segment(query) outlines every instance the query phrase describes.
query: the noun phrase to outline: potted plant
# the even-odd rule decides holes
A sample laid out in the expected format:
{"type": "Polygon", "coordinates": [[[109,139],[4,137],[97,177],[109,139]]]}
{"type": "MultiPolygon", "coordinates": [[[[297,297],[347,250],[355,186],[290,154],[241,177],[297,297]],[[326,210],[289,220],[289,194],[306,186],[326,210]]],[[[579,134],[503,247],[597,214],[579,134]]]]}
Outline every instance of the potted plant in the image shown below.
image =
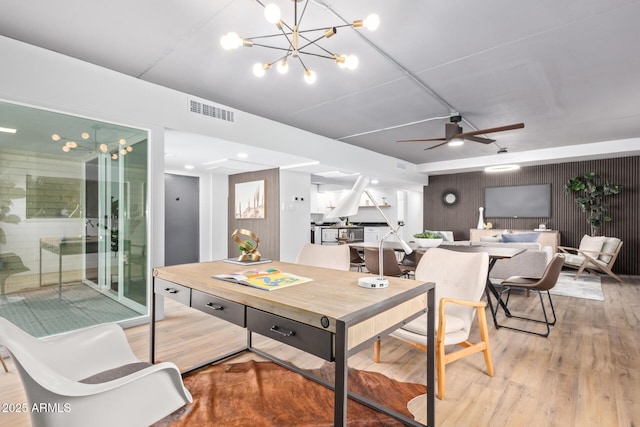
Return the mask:
{"type": "Polygon", "coordinates": [[[428,231],[412,235],[416,239],[416,243],[421,247],[435,247],[439,246],[442,242],[443,238],[441,234],[428,231]]]}
{"type": "Polygon", "coordinates": [[[591,235],[598,235],[601,226],[606,222],[612,221],[612,219],[607,213],[610,204],[606,203],[609,196],[616,195],[620,193],[623,186],[619,184],[613,184],[608,181],[601,183],[601,178],[599,174],[592,172],[581,176],[573,176],[566,183],[564,188],[566,193],[572,192],[576,194],[575,202],[583,212],[587,213],[587,221],[591,227],[591,235]]]}

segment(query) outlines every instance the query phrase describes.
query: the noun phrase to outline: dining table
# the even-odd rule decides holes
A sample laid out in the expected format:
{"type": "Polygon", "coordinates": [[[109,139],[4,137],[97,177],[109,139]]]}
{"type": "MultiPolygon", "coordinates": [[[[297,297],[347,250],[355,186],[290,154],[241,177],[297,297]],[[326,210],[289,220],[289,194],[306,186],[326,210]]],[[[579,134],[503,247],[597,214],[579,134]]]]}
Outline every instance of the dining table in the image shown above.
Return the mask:
{"type": "MultiPolygon", "coordinates": [[[[508,316],[512,315],[504,302],[500,297],[500,293],[490,279],[490,273],[498,259],[509,259],[519,255],[526,250],[522,248],[485,246],[464,241],[460,242],[443,242],[437,247],[441,249],[463,252],[486,252],[489,256],[489,263],[486,281],[486,286],[485,290],[487,298],[487,302],[493,318],[494,326],[499,330],[499,325],[496,318],[497,308],[501,307],[508,316]],[[497,304],[495,308],[490,295],[492,295],[496,298],[497,304]]],[[[348,244],[351,246],[359,249],[370,248],[379,248],[380,242],[358,242],[348,244]]],[[[403,251],[402,245],[398,242],[390,241],[384,241],[383,248],[389,248],[398,251],[403,251]]],[[[408,242],[411,249],[417,252],[425,252],[432,248],[429,247],[422,247],[414,242],[408,242]]]]}

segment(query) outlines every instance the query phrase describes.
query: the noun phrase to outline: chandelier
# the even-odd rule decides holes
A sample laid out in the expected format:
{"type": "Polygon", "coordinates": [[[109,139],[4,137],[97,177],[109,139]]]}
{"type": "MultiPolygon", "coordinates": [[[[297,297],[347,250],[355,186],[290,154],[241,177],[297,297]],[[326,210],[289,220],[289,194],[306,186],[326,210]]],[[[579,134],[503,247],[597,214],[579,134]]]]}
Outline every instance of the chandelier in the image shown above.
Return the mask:
{"type": "Polygon", "coordinates": [[[111,158],[115,160],[119,158],[119,154],[123,156],[133,151],[133,147],[131,145],[127,145],[126,139],[121,138],[116,141],[112,141],[98,142],[98,131],[101,126],[94,125],[92,128],[94,133],[93,138],[89,132],[82,132],[79,139],[70,138],[54,133],[51,137],[52,141],[64,143],[61,148],[64,153],[69,153],[75,150],[82,150],[91,152],[95,152],[99,151],[106,154],[111,151],[111,158]]]}
{"type": "Polygon", "coordinates": [[[268,69],[277,63],[277,70],[282,74],[287,73],[289,67],[288,60],[292,58],[297,59],[304,71],[304,80],[309,84],[313,84],[316,79],[316,73],[305,64],[303,57],[317,57],[329,59],[335,61],[339,67],[354,70],[358,65],[358,58],[354,55],[337,54],[321,46],[319,42],[333,36],[337,33],[337,29],[346,27],[359,28],[363,27],[373,31],[378,28],[380,20],[377,14],[370,14],[366,19],[354,21],[350,24],[339,25],[313,29],[300,29],[309,0],[292,0],[294,4],[293,25],[290,25],[281,19],[281,10],[274,2],[266,5],[259,0],[255,1],[264,8],[264,15],[266,20],[277,27],[278,33],[260,36],[244,38],[233,32],[228,33],[221,38],[220,43],[225,50],[237,49],[242,46],[247,47],[257,46],[281,51],[284,53],[272,62],[254,64],[253,69],[254,76],[263,77],[268,69]],[[280,46],[275,45],[263,44],[261,40],[277,38],[282,42],[280,46]],[[302,11],[298,14],[298,3],[304,1],[302,11]]]}

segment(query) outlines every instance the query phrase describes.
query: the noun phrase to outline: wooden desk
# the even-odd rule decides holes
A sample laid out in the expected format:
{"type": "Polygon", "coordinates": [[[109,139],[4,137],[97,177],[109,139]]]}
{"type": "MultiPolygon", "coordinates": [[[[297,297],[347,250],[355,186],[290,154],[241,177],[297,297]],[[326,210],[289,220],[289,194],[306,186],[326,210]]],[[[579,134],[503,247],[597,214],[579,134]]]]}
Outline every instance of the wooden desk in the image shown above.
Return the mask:
{"type": "MultiPolygon", "coordinates": [[[[435,288],[433,283],[420,283],[414,280],[390,278],[390,287],[382,289],[367,289],[357,286],[357,280],[363,274],[278,262],[258,266],[264,268],[276,268],[286,272],[312,278],[314,281],[269,292],[246,286],[214,279],[210,276],[248,269],[219,261],[155,268],[153,274],[152,320],[156,315],[155,294],[161,295],[248,329],[247,344],[238,350],[193,367],[185,372],[234,356],[245,351],[252,351],[334,390],[334,426],[346,426],[348,397],[391,416],[410,426],[424,426],[414,420],[389,410],[381,405],[348,391],[347,380],[348,357],[372,345],[375,341],[423,314],[427,312],[429,329],[426,359],[427,389],[427,425],[434,426],[435,418],[434,392],[434,338],[435,288]],[[252,346],[251,337],[253,332],[282,342],[335,363],[335,386],[300,369],[252,346]]],[[[150,362],[155,363],[155,321],[151,321],[150,362]]]]}

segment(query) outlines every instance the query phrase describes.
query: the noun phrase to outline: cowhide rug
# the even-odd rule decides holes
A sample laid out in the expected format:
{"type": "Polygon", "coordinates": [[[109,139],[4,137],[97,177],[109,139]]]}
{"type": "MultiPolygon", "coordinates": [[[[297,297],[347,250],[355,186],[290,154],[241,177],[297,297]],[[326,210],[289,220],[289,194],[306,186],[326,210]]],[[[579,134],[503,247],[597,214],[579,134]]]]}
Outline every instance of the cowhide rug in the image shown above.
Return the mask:
{"type": "MultiPolygon", "coordinates": [[[[194,398],[193,403],[182,408],[154,425],[154,427],[234,426],[244,427],[273,426],[298,426],[329,427],[333,425],[333,391],[298,374],[271,362],[248,361],[243,363],[215,365],[185,377],[183,382],[194,398]]],[[[378,373],[349,369],[349,390],[389,407],[413,419],[407,408],[407,402],[427,391],[424,385],[398,382],[378,373]]],[[[403,425],[391,418],[349,399],[348,406],[348,425],[354,427],[403,425]]],[[[333,364],[325,363],[324,367],[309,371],[332,382],[334,377],[333,364]]]]}

